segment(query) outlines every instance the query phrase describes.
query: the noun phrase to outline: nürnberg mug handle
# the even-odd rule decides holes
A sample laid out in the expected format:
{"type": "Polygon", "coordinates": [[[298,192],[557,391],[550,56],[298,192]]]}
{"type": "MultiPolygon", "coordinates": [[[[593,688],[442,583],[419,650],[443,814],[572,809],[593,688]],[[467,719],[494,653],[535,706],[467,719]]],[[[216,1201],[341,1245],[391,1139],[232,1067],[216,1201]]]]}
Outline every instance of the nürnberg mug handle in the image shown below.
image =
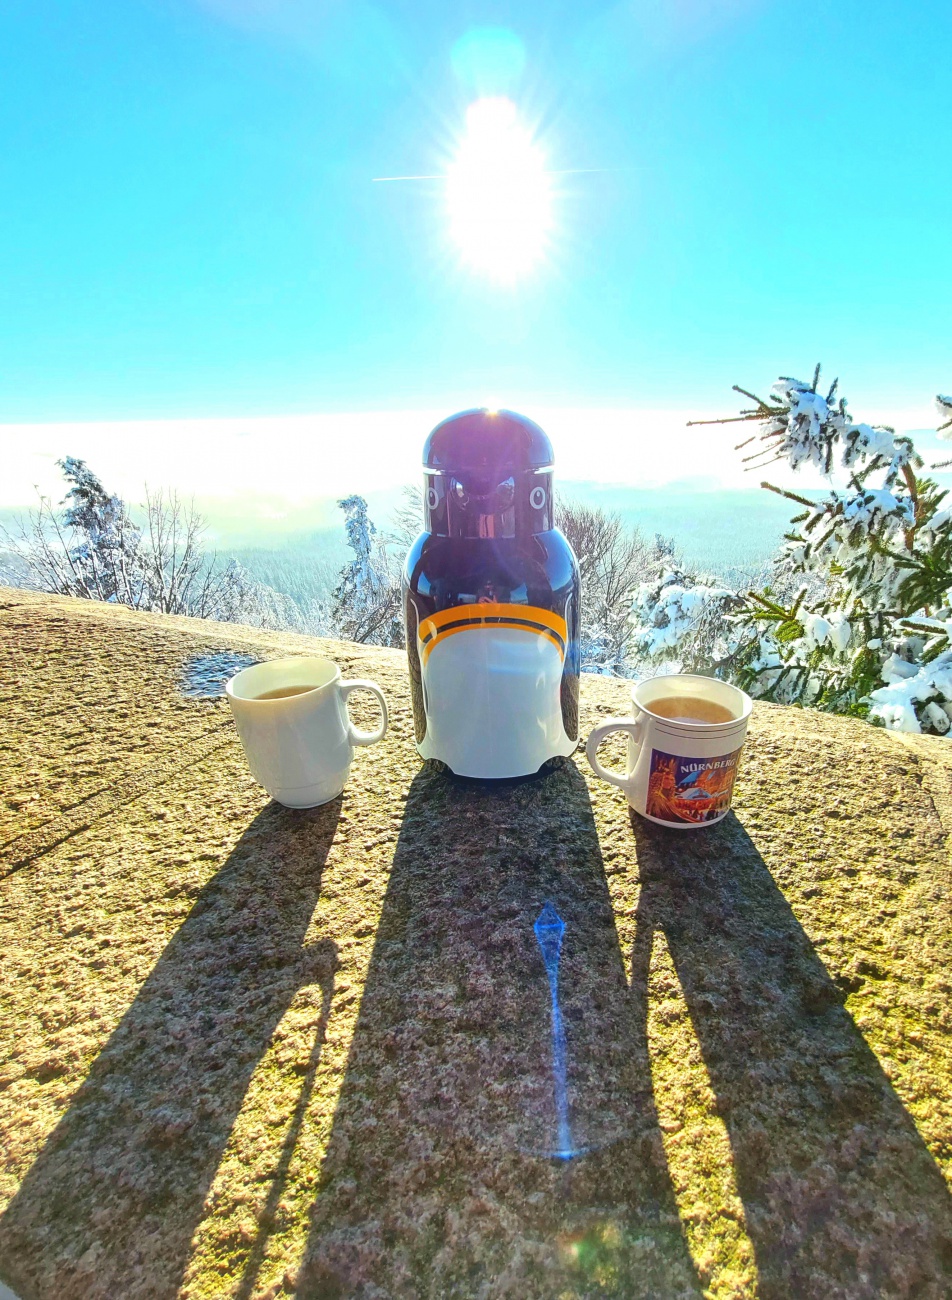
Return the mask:
{"type": "Polygon", "coordinates": [[[363,679],[340,681],[339,688],[345,711],[349,741],[356,746],[366,746],[380,741],[386,733],[389,721],[387,704],[382,690],[373,682],[363,679]],[[351,722],[346,702],[350,693],[357,689],[370,691],[379,701],[382,716],[380,725],[376,730],[368,732],[357,729],[351,722]]]}
{"type": "Polygon", "coordinates": [[[644,715],[640,713],[637,718],[619,718],[611,719],[599,724],[592,730],[586,745],[586,755],[589,763],[596,775],[602,779],[621,788],[627,792],[631,781],[631,774],[612,772],[601,765],[597,757],[597,750],[610,733],[617,731],[627,732],[635,744],[640,743],[644,726],[644,715]]]}

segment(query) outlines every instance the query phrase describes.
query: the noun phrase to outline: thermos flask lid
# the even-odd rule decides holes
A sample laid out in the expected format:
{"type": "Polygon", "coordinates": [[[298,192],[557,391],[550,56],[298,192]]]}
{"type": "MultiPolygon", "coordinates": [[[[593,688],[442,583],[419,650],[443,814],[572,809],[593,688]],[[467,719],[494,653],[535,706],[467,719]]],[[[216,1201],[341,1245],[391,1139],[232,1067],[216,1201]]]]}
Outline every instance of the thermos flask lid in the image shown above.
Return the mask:
{"type": "Polygon", "coordinates": [[[530,470],[551,468],[553,461],[553,451],[548,437],[537,424],[525,417],[507,410],[495,411],[483,408],[461,412],[449,417],[434,428],[425,442],[423,461],[425,468],[452,474],[488,474],[500,480],[508,475],[530,470]]]}

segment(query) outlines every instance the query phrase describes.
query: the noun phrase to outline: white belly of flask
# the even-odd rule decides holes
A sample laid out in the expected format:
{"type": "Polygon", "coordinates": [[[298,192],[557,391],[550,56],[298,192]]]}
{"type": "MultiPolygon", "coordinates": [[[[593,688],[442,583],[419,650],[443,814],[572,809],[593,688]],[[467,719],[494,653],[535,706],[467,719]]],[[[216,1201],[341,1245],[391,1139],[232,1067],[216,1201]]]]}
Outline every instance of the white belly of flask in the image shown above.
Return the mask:
{"type": "Polygon", "coordinates": [[[562,654],[558,645],[548,636],[515,628],[483,625],[444,635],[427,651],[419,645],[427,725],[425,738],[418,747],[422,757],[442,760],[457,775],[482,778],[505,778],[531,774],[552,756],[572,754],[576,744],[565,733],[561,704],[562,654]]]}

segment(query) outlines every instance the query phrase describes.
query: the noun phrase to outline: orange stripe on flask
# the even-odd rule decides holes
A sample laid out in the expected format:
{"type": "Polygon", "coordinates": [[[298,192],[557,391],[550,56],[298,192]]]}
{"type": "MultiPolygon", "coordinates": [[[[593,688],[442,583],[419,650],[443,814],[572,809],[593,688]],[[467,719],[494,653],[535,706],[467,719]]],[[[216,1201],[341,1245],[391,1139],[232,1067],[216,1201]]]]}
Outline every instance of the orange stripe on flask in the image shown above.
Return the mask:
{"type": "Polygon", "coordinates": [[[421,644],[421,659],[425,663],[437,644],[441,644],[458,633],[477,630],[488,631],[499,629],[516,630],[538,636],[551,642],[556,648],[562,661],[564,662],[564,653],[563,644],[556,633],[547,628],[533,627],[522,621],[518,622],[505,620],[500,620],[490,623],[476,620],[460,625],[431,636],[429,640],[421,644]]]}
{"type": "Polygon", "coordinates": [[[446,624],[469,619],[476,621],[519,619],[539,623],[552,629],[567,643],[567,625],[564,618],[548,610],[527,604],[483,602],[459,605],[430,615],[419,623],[419,636],[425,643],[446,624]]]}

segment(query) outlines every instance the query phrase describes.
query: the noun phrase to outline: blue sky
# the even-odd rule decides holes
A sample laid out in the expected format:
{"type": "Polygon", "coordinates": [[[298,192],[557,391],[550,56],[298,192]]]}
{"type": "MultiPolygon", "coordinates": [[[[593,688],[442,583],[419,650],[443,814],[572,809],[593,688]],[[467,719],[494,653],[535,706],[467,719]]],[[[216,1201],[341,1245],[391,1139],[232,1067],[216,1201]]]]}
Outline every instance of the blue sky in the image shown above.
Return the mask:
{"type": "Polygon", "coordinates": [[[608,4],[331,0],[7,0],[0,13],[0,422],[19,424],[260,417],[326,412],[446,411],[484,401],[534,408],[733,410],[732,382],[765,388],[777,373],[808,373],[817,358],[841,375],[857,418],[926,411],[934,392],[952,387],[949,310],[952,84],[945,55],[952,33],[949,0],[903,5],[876,0],[653,0],[608,4]],[[444,173],[460,139],[467,107],[481,92],[509,96],[554,173],[553,227],[546,257],[514,284],[499,284],[464,264],[449,235],[444,182],[373,183],[376,176],[444,173]]]}
{"type": "Polygon", "coordinates": [[[422,404],[516,389],[562,403],[691,404],[821,358],[850,377],[850,391],[913,399],[949,384],[948,273],[952,83],[942,51],[952,37],[952,8],[943,0],[915,4],[750,0],[663,0],[614,6],[271,0],[7,0],[0,23],[2,59],[0,416],[21,420],[217,415],[422,404]],[[453,265],[439,184],[372,185],[375,175],[439,172],[473,91],[453,73],[453,43],[477,26],[506,26],[524,44],[524,71],[504,89],[535,126],[553,167],[618,169],[565,180],[552,259],[523,283],[502,289],[453,265]]]}

